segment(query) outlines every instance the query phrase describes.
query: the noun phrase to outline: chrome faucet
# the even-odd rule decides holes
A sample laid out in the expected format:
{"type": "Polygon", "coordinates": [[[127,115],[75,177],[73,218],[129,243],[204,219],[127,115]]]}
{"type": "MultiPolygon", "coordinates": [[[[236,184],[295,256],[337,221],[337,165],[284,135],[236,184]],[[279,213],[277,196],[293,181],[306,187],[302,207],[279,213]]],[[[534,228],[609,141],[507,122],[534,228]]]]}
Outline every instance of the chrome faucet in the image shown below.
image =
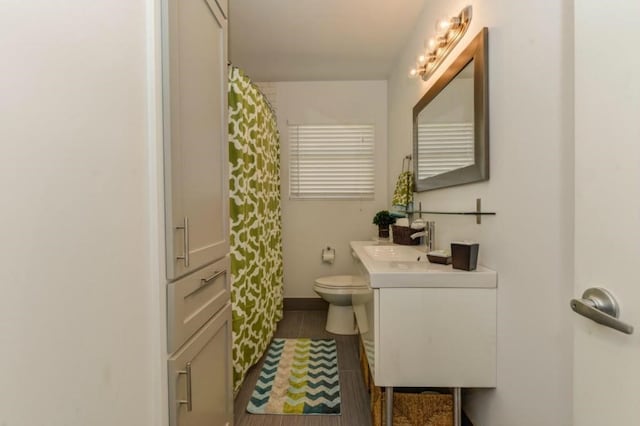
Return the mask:
{"type": "Polygon", "coordinates": [[[425,242],[427,252],[433,251],[435,248],[435,221],[427,221],[424,230],[411,234],[409,238],[414,239],[424,237],[424,244],[425,242]]]}

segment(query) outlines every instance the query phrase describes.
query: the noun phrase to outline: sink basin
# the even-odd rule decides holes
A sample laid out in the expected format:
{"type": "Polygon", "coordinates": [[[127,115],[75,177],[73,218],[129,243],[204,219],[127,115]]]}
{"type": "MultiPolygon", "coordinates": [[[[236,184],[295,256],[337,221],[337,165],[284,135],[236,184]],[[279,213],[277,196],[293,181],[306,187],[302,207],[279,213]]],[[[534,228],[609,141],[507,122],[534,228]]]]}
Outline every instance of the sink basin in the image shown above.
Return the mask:
{"type": "Polygon", "coordinates": [[[419,256],[420,257],[424,258],[425,253],[424,253],[412,246],[390,245],[370,245],[364,247],[365,252],[372,258],[377,261],[389,261],[404,262],[417,261],[419,256]]]}
{"type": "Polygon", "coordinates": [[[355,257],[360,260],[362,273],[371,288],[433,287],[446,288],[494,288],[498,285],[496,272],[479,265],[476,270],[472,271],[453,269],[452,265],[439,264],[428,262],[423,247],[388,244],[377,244],[371,241],[352,241],[350,245],[355,257]]]}

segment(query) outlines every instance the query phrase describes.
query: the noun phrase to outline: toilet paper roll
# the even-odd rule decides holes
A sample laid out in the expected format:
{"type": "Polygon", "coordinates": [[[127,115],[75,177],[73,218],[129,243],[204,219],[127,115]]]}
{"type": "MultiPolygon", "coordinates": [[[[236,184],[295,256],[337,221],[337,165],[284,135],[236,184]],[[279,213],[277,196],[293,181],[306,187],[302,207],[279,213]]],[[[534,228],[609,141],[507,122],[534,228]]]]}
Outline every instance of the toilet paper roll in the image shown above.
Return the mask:
{"type": "Polygon", "coordinates": [[[335,258],[335,250],[330,248],[324,248],[322,252],[322,262],[331,264],[334,262],[335,258]]]}

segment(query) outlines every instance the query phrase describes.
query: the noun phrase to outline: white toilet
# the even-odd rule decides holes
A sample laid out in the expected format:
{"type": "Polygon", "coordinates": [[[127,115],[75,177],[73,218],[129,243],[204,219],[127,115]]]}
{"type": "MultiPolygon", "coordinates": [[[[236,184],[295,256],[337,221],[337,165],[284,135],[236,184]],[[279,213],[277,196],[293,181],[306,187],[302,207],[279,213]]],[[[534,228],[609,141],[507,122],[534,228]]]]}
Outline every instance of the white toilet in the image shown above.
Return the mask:
{"type": "Polygon", "coordinates": [[[369,290],[366,283],[360,276],[350,275],[323,276],[315,280],[314,291],[329,303],[329,307],[326,326],[326,330],[331,333],[343,335],[352,335],[357,333],[352,302],[352,296],[355,294],[367,294],[369,290]]]}

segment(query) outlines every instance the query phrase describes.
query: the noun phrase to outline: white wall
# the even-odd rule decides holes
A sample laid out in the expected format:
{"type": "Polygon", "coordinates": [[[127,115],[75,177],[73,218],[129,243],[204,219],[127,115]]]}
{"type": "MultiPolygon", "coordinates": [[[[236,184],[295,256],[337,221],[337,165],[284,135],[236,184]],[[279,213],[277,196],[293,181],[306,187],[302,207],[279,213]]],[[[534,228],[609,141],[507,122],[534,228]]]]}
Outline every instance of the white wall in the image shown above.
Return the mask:
{"type": "Polygon", "coordinates": [[[353,273],[353,264],[349,242],[353,240],[371,239],[378,229],[371,223],[374,215],[379,209],[388,208],[390,201],[387,191],[387,106],[386,81],[347,81],[343,82],[276,82],[278,126],[281,138],[281,156],[284,280],[284,296],[290,298],[318,297],[312,289],[314,279],[320,276],[353,273]],[[376,149],[376,186],[375,199],[371,201],[335,201],[289,200],[288,157],[289,152],[287,122],[294,124],[374,124],[376,149]],[[328,245],[336,249],[336,259],[334,264],[321,263],[321,250],[328,245]]]}
{"type": "Polygon", "coordinates": [[[0,424],[8,426],[59,425],[158,425],[165,422],[166,402],[162,404],[162,343],[158,218],[158,146],[155,141],[154,83],[155,7],[153,1],[99,0],[90,1],[58,1],[4,2],[0,9],[0,50],[3,54],[0,76],[0,190],[3,200],[1,209],[0,326],[0,424]]]}
{"type": "MultiPolygon", "coordinates": [[[[498,385],[496,389],[465,392],[464,408],[476,426],[571,425],[572,406],[571,390],[572,350],[571,317],[568,301],[572,296],[573,135],[572,126],[573,47],[572,2],[546,0],[541,2],[500,0],[453,2],[438,0],[425,2],[425,9],[406,48],[399,56],[389,81],[389,176],[399,173],[402,156],[411,149],[411,109],[445,67],[427,82],[407,78],[408,72],[425,39],[432,35],[436,18],[452,15],[468,4],[473,5],[473,19],[469,31],[443,65],[447,66],[482,27],[489,27],[490,160],[491,176],[488,182],[421,193],[415,198],[428,210],[474,210],[476,198],[482,198],[484,209],[497,212],[497,216],[485,218],[480,226],[470,217],[432,215],[429,219],[436,220],[436,240],[439,248],[447,247],[452,239],[477,239],[480,243],[480,262],[498,271],[498,385]]],[[[390,191],[394,183],[390,178],[388,185],[390,191]]]]}

